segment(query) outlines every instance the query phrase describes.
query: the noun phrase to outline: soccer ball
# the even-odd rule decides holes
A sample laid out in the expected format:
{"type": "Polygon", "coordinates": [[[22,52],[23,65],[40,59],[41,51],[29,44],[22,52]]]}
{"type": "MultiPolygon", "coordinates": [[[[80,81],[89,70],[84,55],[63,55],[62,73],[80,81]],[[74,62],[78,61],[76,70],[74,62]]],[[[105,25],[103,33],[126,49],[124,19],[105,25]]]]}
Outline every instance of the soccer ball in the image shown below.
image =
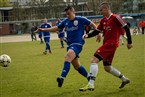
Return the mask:
{"type": "Polygon", "coordinates": [[[0,56],[0,64],[1,66],[6,67],[11,63],[11,59],[8,55],[4,54],[0,56]]]}

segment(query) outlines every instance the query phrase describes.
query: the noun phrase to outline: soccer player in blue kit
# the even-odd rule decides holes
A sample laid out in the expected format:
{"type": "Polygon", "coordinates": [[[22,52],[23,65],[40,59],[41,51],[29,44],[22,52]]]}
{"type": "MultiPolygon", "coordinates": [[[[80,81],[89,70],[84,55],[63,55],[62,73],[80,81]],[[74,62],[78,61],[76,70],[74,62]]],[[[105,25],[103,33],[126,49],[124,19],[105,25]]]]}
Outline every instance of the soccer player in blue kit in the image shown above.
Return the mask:
{"type": "MultiPolygon", "coordinates": [[[[64,43],[63,43],[65,35],[64,36],[65,32],[64,34],[64,29],[59,29],[61,30],[57,31],[58,35],[59,40],[60,38],[61,48],[64,48],[64,43]]],[[[56,24],[57,27],[61,22],[60,18],[58,18],[56,24]]]]}
{"type": "Polygon", "coordinates": [[[83,39],[82,40],[82,35],[83,37],[85,30],[84,32],[84,27],[85,25],[89,25],[93,27],[95,29],[97,28],[95,24],[86,18],[85,17],[77,16],[75,14],[75,9],[73,7],[69,6],[67,7],[66,7],[64,11],[66,12],[66,14],[67,18],[62,21],[58,26],[55,26],[51,28],[42,29],[42,28],[37,29],[37,32],[41,31],[46,32],[44,31],[49,31],[53,32],[58,31],[61,29],[65,28],[66,30],[67,38],[66,36],[67,40],[68,47],[67,48],[67,52],[65,56],[64,66],[62,70],[61,76],[57,78],[58,86],[58,87],[62,87],[62,85],[70,69],[70,64],[72,64],[75,69],[82,75],[88,79],[89,79],[89,76],[86,70],[80,63],[78,57],[79,59],[79,55],[82,50],[84,43],[85,43],[83,39]]]}
{"type": "MultiPolygon", "coordinates": [[[[44,38],[44,39],[46,46],[45,51],[42,53],[46,55],[49,50],[49,53],[51,53],[51,50],[49,42],[50,42],[50,32],[48,31],[45,32],[41,31],[39,32],[43,32],[44,38]]],[[[43,24],[40,25],[40,28],[51,28],[51,25],[48,23],[46,17],[43,21],[43,24]]]]}
{"type": "Polygon", "coordinates": [[[40,44],[44,43],[43,42],[43,38],[42,40],[43,34],[43,32],[38,32],[38,36],[40,39],[40,44]]]}

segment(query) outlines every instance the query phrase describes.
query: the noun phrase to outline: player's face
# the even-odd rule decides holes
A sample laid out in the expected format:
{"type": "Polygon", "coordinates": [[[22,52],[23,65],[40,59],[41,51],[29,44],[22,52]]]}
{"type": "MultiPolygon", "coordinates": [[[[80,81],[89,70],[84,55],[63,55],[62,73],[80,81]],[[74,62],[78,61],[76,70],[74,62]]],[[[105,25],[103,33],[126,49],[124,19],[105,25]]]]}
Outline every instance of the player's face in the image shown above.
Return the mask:
{"type": "Polygon", "coordinates": [[[102,6],[99,8],[100,13],[104,16],[107,14],[107,8],[106,8],[102,6]]]}
{"type": "Polygon", "coordinates": [[[43,21],[45,25],[47,23],[47,19],[45,19],[43,21]]]}
{"type": "Polygon", "coordinates": [[[73,17],[74,13],[74,11],[68,10],[67,12],[66,10],[66,15],[68,19],[71,19],[73,17]]]}

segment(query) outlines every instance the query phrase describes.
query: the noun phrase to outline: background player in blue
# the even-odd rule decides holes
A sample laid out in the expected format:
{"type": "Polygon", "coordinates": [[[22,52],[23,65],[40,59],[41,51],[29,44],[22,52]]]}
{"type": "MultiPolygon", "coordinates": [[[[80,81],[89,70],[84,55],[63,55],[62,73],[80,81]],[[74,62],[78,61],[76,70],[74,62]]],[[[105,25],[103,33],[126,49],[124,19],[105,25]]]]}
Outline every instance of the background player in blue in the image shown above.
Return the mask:
{"type": "MultiPolygon", "coordinates": [[[[41,31],[39,32],[43,32],[44,38],[44,40],[46,45],[45,52],[44,50],[43,54],[47,54],[48,50],[50,54],[51,52],[51,50],[49,42],[50,42],[50,32],[48,31],[45,32],[41,31]]],[[[51,26],[52,25],[48,24],[47,19],[44,19],[43,22],[43,24],[41,24],[40,28],[51,28],[51,26]]]]}
{"type": "MultiPolygon", "coordinates": [[[[65,35],[64,30],[65,29],[60,29],[62,30],[57,31],[59,39],[60,39],[61,47],[62,48],[64,48],[64,43],[63,43],[65,35]]],[[[61,22],[60,18],[57,18],[56,26],[58,26],[61,22]]]]}
{"type": "Polygon", "coordinates": [[[40,39],[40,44],[43,43],[43,38],[42,40],[43,34],[43,32],[38,32],[38,36],[40,39]]]}
{"type": "Polygon", "coordinates": [[[80,53],[82,50],[82,48],[85,42],[84,41],[82,38],[82,35],[83,37],[85,30],[84,32],[84,27],[85,25],[89,25],[95,28],[95,29],[97,28],[95,24],[86,18],[85,17],[77,16],[75,15],[75,11],[73,7],[69,6],[65,8],[65,10],[67,18],[62,21],[58,26],[55,26],[51,28],[43,29],[41,28],[37,29],[37,33],[39,31],[53,31],[51,32],[59,31],[61,29],[65,28],[66,30],[67,38],[67,42],[68,46],[66,55],[65,57],[64,66],[62,70],[61,76],[57,78],[58,86],[58,87],[62,87],[62,85],[70,69],[70,65],[72,62],[73,67],[82,75],[88,79],[89,79],[89,76],[87,72],[84,67],[80,64],[78,57],[80,53]]]}

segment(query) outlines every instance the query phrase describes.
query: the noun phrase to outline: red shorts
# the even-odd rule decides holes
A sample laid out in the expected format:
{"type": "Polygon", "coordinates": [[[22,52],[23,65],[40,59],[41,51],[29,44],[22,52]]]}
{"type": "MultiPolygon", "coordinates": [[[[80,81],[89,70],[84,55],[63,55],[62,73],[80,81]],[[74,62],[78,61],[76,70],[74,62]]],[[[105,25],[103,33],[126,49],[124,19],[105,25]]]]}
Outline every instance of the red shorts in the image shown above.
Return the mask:
{"type": "Polygon", "coordinates": [[[95,57],[99,57],[99,59],[102,58],[104,65],[111,65],[112,63],[113,58],[116,50],[117,49],[116,45],[110,43],[106,43],[104,44],[98,49],[97,50],[94,55],[95,57]]]}

